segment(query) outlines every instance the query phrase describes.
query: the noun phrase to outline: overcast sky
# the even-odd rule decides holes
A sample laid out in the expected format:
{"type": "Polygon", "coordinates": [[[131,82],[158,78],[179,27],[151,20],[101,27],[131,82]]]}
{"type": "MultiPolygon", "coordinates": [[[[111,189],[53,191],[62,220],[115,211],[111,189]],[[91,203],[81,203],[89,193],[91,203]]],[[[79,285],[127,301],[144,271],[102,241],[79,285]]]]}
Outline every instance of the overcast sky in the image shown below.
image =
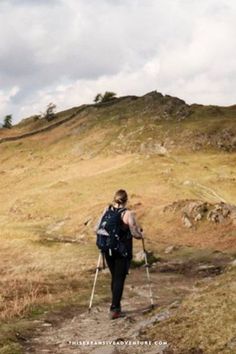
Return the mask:
{"type": "Polygon", "coordinates": [[[6,114],[13,114],[14,122],[24,117],[42,112],[50,101],[55,103],[58,110],[85,103],[91,103],[96,93],[108,90],[116,92],[118,96],[131,94],[140,95],[153,90],[183,98],[188,103],[195,103],[226,105],[236,104],[236,0],[0,0],[0,122],[6,114]]]}

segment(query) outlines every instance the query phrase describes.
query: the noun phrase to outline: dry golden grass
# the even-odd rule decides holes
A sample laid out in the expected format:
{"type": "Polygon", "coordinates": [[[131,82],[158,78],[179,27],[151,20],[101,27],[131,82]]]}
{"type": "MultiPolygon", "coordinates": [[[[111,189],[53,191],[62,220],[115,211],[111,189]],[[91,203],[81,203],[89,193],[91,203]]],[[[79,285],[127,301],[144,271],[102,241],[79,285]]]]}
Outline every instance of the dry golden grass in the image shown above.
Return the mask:
{"type": "Polygon", "coordinates": [[[235,268],[229,270],[224,274],[216,278],[210,285],[206,284],[202,281],[198,290],[186,299],[184,301],[176,312],[174,316],[167,320],[163,323],[157,324],[150,330],[149,335],[151,339],[162,338],[168,338],[169,344],[178,353],[200,352],[201,349],[203,353],[210,354],[218,353],[227,354],[231,354],[235,352],[236,311],[236,286],[235,277],[236,273],[235,268]]]}
{"type": "MultiPolygon", "coordinates": [[[[0,239],[1,243],[0,256],[0,319],[2,323],[33,312],[36,306],[62,306],[71,301],[80,304],[85,304],[92,284],[92,272],[96,266],[97,256],[93,227],[104,206],[111,201],[114,193],[118,188],[126,188],[130,196],[130,206],[135,210],[146,235],[148,248],[158,252],[173,244],[235,252],[235,227],[227,224],[219,226],[203,223],[195,230],[184,229],[180,221],[180,215],[162,212],[164,207],[179,199],[195,198],[214,202],[220,198],[232,203],[236,203],[236,187],[234,179],[236,171],[235,162],[236,154],[216,153],[212,152],[184,153],[173,151],[167,156],[160,156],[150,153],[126,153],[135,149],[148,134],[154,134],[151,128],[136,136],[131,135],[119,145],[117,138],[125,129],[122,124],[112,127],[110,123],[103,127],[104,121],[97,121],[95,126],[91,116],[88,121],[84,118],[79,122],[72,122],[65,127],[59,127],[46,134],[42,134],[16,142],[0,144],[0,239]],[[62,242],[74,239],[75,243],[62,242]],[[86,123],[88,128],[80,128],[86,123]],[[114,138],[115,144],[109,146],[114,138]]],[[[135,242],[135,252],[140,250],[140,244],[135,242]]],[[[133,122],[127,122],[131,131],[134,127],[133,122]]],[[[134,129],[138,130],[142,124],[142,119],[134,129]]]]}
{"type": "MultiPolygon", "coordinates": [[[[226,185],[220,178],[217,186],[215,182],[221,174],[221,165],[225,155],[174,155],[170,157],[141,156],[136,154],[130,155],[113,155],[109,157],[100,156],[83,160],[74,155],[74,140],[69,140],[64,144],[50,145],[46,148],[41,147],[42,140],[25,140],[19,147],[16,143],[2,145],[0,180],[1,186],[0,197],[2,202],[0,208],[1,232],[1,273],[5,275],[1,278],[2,289],[8,289],[6,295],[3,290],[1,301],[2,311],[1,318],[11,317],[22,313],[27,306],[41,301],[49,302],[52,288],[54,302],[57,292],[62,296],[60,277],[64,277],[64,286],[75,277],[78,282],[84,271],[92,268],[96,260],[96,248],[94,244],[93,226],[104,207],[111,199],[115,190],[121,187],[129,190],[131,207],[135,209],[148,239],[152,242],[152,247],[157,250],[169,244],[181,244],[210,248],[229,249],[235,246],[234,236],[222,240],[222,234],[226,231],[231,232],[230,227],[223,226],[214,231],[214,226],[203,225],[197,232],[183,229],[178,216],[161,214],[163,207],[175,200],[194,197],[198,190],[200,197],[203,190],[187,186],[184,181],[192,181],[210,188],[214,185],[214,190],[228,200],[234,202],[232,184],[226,185]],[[77,240],[77,244],[55,243],[44,240],[53,237],[69,238],[77,240]],[[22,290],[17,294],[17,287],[22,290]],[[87,226],[83,224],[90,219],[87,226]],[[8,293],[13,294],[10,300],[8,293]],[[206,174],[205,166],[209,166],[206,174]],[[58,290],[53,286],[58,284],[58,290]],[[48,277],[54,280],[49,282],[48,277]]],[[[233,165],[234,155],[229,155],[224,174],[225,178],[236,170],[233,165]]],[[[215,196],[209,194],[209,200],[215,200],[215,196]]]]}

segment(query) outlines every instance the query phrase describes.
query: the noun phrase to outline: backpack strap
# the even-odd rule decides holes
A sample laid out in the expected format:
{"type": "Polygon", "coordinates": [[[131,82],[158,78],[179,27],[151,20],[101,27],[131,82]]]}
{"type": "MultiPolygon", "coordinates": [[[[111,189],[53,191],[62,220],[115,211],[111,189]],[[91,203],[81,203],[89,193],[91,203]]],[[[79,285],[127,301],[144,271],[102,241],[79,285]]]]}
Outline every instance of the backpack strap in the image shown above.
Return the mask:
{"type": "Polygon", "coordinates": [[[121,208],[121,210],[119,212],[122,218],[122,214],[126,212],[128,209],[126,208],[121,208]]]}
{"type": "Polygon", "coordinates": [[[122,219],[122,213],[126,211],[128,209],[126,208],[116,208],[118,213],[119,214],[121,219],[122,219]]]}
{"type": "Polygon", "coordinates": [[[128,209],[124,207],[125,208],[117,208],[115,207],[111,204],[110,204],[107,209],[108,211],[109,209],[114,211],[116,210],[120,215],[123,211],[125,211],[128,209]]]}
{"type": "Polygon", "coordinates": [[[121,213],[127,210],[127,208],[118,208],[120,209],[119,212],[120,213],[121,213]]]}

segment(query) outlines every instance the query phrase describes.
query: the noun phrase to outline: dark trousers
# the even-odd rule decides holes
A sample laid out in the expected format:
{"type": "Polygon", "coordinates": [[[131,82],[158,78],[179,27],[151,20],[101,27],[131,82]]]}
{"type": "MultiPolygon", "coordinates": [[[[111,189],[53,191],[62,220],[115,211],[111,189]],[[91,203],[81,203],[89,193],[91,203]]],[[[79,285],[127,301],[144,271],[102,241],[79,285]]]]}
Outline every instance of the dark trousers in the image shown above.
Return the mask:
{"type": "Polygon", "coordinates": [[[121,310],[121,300],[126,276],[128,272],[129,264],[130,263],[129,259],[123,257],[123,258],[113,252],[113,254],[109,256],[109,253],[105,253],[105,256],[107,264],[111,273],[111,285],[112,299],[111,310],[121,310]]]}

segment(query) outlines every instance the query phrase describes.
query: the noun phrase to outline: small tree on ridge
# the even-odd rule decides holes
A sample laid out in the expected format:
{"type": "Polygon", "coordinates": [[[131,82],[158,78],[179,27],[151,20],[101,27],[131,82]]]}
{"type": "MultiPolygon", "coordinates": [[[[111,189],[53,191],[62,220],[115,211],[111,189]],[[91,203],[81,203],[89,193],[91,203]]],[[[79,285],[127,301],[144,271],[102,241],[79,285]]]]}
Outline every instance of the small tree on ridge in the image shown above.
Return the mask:
{"type": "Polygon", "coordinates": [[[4,119],[3,128],[11,129],[12,127],[12,115],[6,115],[4,119]]]}
{"type": "Polygon", "coordinates": [[[102,98],[102,94],[100,93],[99,93],[95,96],[94,101],[96,103],[97,103],[101,102],[102,98]]]}
{"type": "Polygon", "coordinates": [[[103,95],[100,93],[99,93],[95,96],[94,101],[96,103],[100,103],[107,102],[111,100],[116,98],[116,93],[108,91],[106,91],[103,95]]]}
{"type": "Polygon", "coordinates": [[[46,111],[43,115],[43,119],[44,118],[48,121],[52,121],[55,117],[55,113],[56,105],[52,103],[49,103],[47,107],[46,111]]]}

